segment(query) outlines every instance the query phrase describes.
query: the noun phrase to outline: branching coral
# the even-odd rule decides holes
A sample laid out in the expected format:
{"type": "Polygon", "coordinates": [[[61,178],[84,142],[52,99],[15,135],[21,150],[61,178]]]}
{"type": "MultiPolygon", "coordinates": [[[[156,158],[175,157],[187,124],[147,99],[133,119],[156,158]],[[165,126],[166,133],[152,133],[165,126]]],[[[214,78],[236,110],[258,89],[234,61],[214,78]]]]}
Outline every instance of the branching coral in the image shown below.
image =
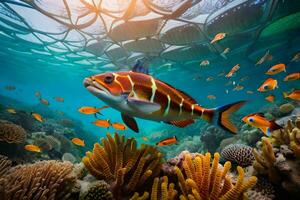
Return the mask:
{"type": "Polygon", "coordinates": [[[6,174],[6,173],[10,168],[12,164],[12,163],[6,156],[0,155],[0,178],[6,174]]]}
{"type": "Polygon", "coordinates": [[[3,141],[9,143],[15,143],[17,144],[24,143],[26,139],[26,132],[22,127],[15,124],[11,122],[4,120],[0,120],[0,141],[3,141]]]}
{"type": "Polygon", "coordinates": [[[34,164],[28,165],[24,165],[18,166],[9,170],[8,174],[3,177],[1,185],[2,185],[0,194],[4,195],[0,199],[11,200],[38,199],[43,200],[59,200],[68,199],[71,193],[70,192],[74,185],[76,180],[75,176],[72,172],[72,164],[68,162],[48,161],[42,161],[34,164]]]}
{"type": "Polygon", "coordinates": [[[168,178],[169,177],[165,176],[160,179],[158,177],[154,179],[154,181],[152,187],[150,196],[149,195],[149,193],[148,192],[144,192],[142,196],[138,196],[140,195],[136,192],[130,200],[146,200],[149,198],[149,196],[151,200],[159,200],[157,199],[164,200],[172,200],[176,199],[177,193],[179,193],[175,190],[175,186],[174,183],[169,183],[168,178]]]}
{"type": "Polygon", "coordinates": [[[110,184],[113,194],[116,199],[123,198],[126,196],[131,196],[134,192],[144,188],[145,184],[150,181],[159,174],[161,167],[161,159],[162,155],[152,146],[142,145],[140,149],[137,148],[136,140],[132,138],[130,139],[125,139],[124,135],[120,136],[116,133],[113,138],[110,134],[107,134],[107,139],[102,138],[102,146],[97,142],[94,146],[93,152],[87,152],[85,157],[82,160],[89,172],[98,179],[103,179],[110,184]]]}
{"type": "Polygon", "coordinates": [[[262,144],[261,153],[256,149],[253,150],[253,155],[254,153],[255,160],[253,164],[254,169],[261,174],[269,175],[268,176],[270,181],[274,183],[279,182],[280,180],[280,178],[276,170],[275,165],[276,159],[271,142],[270,141],[268,138],[263,137],[262,140],[262,144]]]}
{"type": "Polygon", "coordinates": [[[178,177],[179,182],[179,186],[181,190],[182,194],[180,197],[181,200],[190,199],[200,199],[204,200],[209,199],[213,200],[214,199],[231,200],[240,198],[245,191],[255,185],[257,178],[253,176],[246,180],[245,181],[245,177],[244,170],[238,166],[237,169],[239,175],[236,184],[233,184],[231,179],[229,175],[226,175],[231,167],[231,163],[228,160],[225,164],[223,168],[219,167],[219,161],[220,155],[217,153],[214,154],[214,158],[211,165],[210,163],[211,155],[209,152],[204,155],[200,155],[193,158],[190,154],[186,154],[183,163],[183,170],[175,166],[175,171],[178,177]]]}
{"type": "Polygon", "coordinates": [[[292,120],[289,120],[284,127],[284,128],[273,132],[271,136],[271,140],[274,145],[279,146],[283,144],[284,144],[288,145],[290,149],[294,152],[295,156],[300,157],[300,118],[298,118],[295,120],[295,124],[293,124],[292,120]]]}
{"type": "Polygon", "coordinates": [[[221,153],[222,157],[229,161],[233,162],[239,165],[240,166],[244,167],[248,166],[252,164],[254,160],[254,156],[252,151],[253,151],[252,147],[246,145],[240,144],[233,144],[226,146],[221,153]]]}

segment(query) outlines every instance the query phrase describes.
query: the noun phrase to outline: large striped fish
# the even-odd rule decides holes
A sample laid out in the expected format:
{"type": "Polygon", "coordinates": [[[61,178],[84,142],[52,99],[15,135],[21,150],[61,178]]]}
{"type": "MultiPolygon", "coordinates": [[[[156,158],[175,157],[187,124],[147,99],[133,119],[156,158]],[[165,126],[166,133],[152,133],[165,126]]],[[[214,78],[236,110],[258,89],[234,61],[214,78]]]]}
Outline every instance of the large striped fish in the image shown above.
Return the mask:
{"type": "Polygon", "coordinates": [[[245,102],[241,101],[223,106],[213,109],[207,109],[202,107],[191,97],[185,93],[149,75],[143,73],[132,71],[127,71],[125,72],[105,73],[85,78],[84,85],[90,92],[111,107],[116,109],[121,112],[122,118],[125,124],[130,128],[136,132],[140,131],[134,118],[135,117],[156,121],[162,121],[166,123],[172,124],[178,127],[184,127],[195,122],[193,120],[200,119],[200,118],[217,125],[224,129],[233,133],[237,133],[237,127],[230,121],[229,117],[231,113],[239,109],[245,102]]]}

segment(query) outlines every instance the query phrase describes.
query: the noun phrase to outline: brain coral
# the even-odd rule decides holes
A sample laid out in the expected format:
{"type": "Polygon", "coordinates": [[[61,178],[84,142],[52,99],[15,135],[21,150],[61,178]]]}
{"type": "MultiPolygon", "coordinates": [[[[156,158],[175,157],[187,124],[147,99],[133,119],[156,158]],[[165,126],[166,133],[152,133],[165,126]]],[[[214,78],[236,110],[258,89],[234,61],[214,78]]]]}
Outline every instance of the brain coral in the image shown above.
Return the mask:
{"type": "Polygon", "coordinates": [[[80,196],[80,200],[113,200],[113,198],[112,194],[109,190],[109,186],[105,181],[101,180],[102,181],[97,181],[89,184],[86,189],[86,191],[82,192],[82,194],[80,196]]]}
{"type": "Polygon", "coordinates": [[[9,143],[16,143],[16,144],[20,143],[24,143],[26,139],[26,132],[22,127],[15,124],[11,122],[4,120],[0,120],[0,141],[3,141],[9,143]]]}
{"type": "Polygon", "coordinates": [[[253,151],[252,147],[246,145],[240,144],[230,144],[223,149],[221,153],[221,156],[227,160],[235,163],[243,167],[249,166],[253,163],[254,159],[253,151]]]}
{"type": "Polygon", "coordinates": [[[9,170],[7,175],[3,176],[0,182],[0,199],[11,200],[37,199],[42,200],[60,200],[69,199],[71,192],[70,192],[74,185],[76,180],[75,176],[72,172],[72,164],[68,162],[48,161],[41,161],[34,164],[18,166],[9,170]]]}

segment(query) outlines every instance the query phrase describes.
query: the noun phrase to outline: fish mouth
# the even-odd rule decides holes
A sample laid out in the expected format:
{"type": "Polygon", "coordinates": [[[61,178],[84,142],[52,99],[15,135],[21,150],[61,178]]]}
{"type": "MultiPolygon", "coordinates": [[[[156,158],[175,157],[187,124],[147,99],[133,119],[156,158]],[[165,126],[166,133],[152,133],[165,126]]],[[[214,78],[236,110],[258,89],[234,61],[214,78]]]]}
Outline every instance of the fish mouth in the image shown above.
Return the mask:
{"type": "Polygon", "coordinates": [[[106,95],[111,93],[103,86],[94,80],[92,79],[94,78],[88,77],[90,78],[85,78],[83,82],[84,87],[93,94],[97,96],[103,94],[101,95],[106,95]]]}

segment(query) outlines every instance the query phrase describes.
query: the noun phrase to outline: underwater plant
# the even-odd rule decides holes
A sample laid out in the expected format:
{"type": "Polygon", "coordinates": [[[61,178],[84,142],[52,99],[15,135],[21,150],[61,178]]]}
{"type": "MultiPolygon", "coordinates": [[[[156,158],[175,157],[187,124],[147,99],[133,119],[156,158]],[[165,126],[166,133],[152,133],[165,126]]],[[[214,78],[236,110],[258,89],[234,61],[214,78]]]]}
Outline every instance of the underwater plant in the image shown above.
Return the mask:
{"type": "Polygon", "coordinates": [[[21,165],[10,169],[5,176],[0,179],[0,199],[11,200],[38,199],[56,200],[60,200],[69,199],[71,191],[75,184],[76,180],[74,173],[72,173],[73,165],[69,162],[52,161],[42,161],[27,165],[21,165]]]}
{"type": "Polygon", "coordinates": [[[155,147],[142,144],[140,148],[137,148],[136,140],[132,138],[128,139],[125,139],[124,135],[119,136],[119,134],[115,133],[114,138],[109,134],[107,134],[107,138],[101,138],[102,144],[96,143],[94,145],[93,152],[86,152],[86,156],[82,160],[82,161],[90,173],[98,179],[102,179],[109,183],[110,187],[115,199],[121,199],[132,196],[135,191],[136,193],[140,189],[145,189],[145,185],[153,180],[160,172],[161,168],[162,154],[157,151],[155,147]]]}
{"type": "Polygon", "coordinates": [[[227,160],[237,164],[240,166],[245,167],[249,166],[253,163],[254,159],[253,151],[252,147],[242,144],[231,144],[227,146],[222,150],[221,155],[223,158],[227,160]]]}
{"type": "Polygon", "coordinates": [[[0,120],[0,141],[3,141],[7,143],[12,143],[17,144],[24,143],[26,139],[26,131],[20,126],[8,121],[4,120],[0,120]]]}
{"type": "Polygon", "coordinates": [[[140,196],[139,197],[139,193],[136,192],[132,197],[130,200],[146,200],[150,197],[151,200],[156,200],[160,199],[163,200],[172,200],[176,199],[178,193],[176,189],[174,189],[175,187],[174,183],[169,183],[168,178],[167,176],[164,176],[161,178],[156,177],[154,180],[151,191],[150,195],[149,196],[149,192],[145,192],[140,196]]]}
{"type": "Polygon", "coordinates": [[[257,181],[257,177],[252,176],[248,179],[245,178],[245,173],[242,167],[238,166],[237,169],[239,175],[237,179],[236,185],[232,183],[232,178],[227,174],[231,167],[231,163],[228,161],[225,163],[223,168],[219,166],[219,160],[220,156],[219,153],[215,153],[213,160],[211,165],[211,153],[207,153],[204,155],[199,155],[192,158],[191,154],[186,154],[184,158],[183,165],[183,170],[176,166],[174,169],[178,177],[180,190],[182,194],[180,196],[180,200],[191,199],[218,199],[227,200],[237,199],[241,198],[245,191],[255,185],[257,181]]]}

